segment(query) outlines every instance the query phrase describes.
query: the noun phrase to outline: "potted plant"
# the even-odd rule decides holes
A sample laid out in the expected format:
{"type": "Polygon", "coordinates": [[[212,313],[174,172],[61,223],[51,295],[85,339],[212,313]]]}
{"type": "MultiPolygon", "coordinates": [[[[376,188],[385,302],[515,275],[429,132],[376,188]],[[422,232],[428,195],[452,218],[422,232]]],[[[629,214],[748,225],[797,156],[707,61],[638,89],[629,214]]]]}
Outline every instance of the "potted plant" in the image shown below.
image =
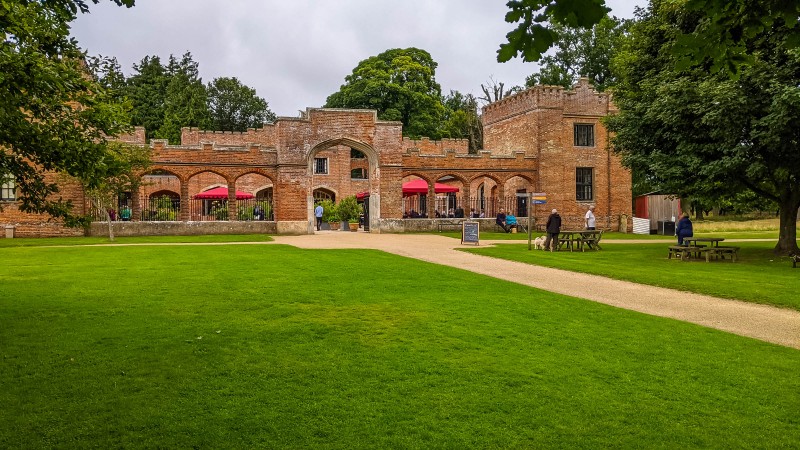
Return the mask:
{"type": "Polygon", "coordinates": [[[349,219],[348,223],[350,231],[358,231],[359,225],[359,220],[357,219],[349,219]]]}
{"type": "Polygon", "coordinates": [[[359,205],[355,196],[350,196],[343,199],[337,206],[337,210],[340,220],[348,222],[351,231],[357,231],[359,223],[358,223],[361,212],[361,206],[359,205]]]}
{"type": "Polygon", "coordinates": [[[323,200],[319,203],[323,208],[322,222],[328,223],[331,230],[336,230],[340,227],[340,222],[337,211],[337,205],[332,201],[327,199],[323,200]]]}

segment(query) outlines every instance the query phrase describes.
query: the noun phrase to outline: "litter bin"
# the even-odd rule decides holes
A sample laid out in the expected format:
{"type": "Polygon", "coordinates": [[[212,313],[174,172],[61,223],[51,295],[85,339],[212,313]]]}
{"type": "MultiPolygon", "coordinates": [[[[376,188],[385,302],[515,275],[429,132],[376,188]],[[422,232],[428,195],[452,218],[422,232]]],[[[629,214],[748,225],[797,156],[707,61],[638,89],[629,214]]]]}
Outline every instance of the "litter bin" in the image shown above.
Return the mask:
{"type": "Polygon", "coordinates": [[[670,236],[675,235],[675,221],[658,221],[657,224],[658,230],[658,234],[670,236]]]}
{"type": "Polygon", "coordinates": [[[12,225],[9,225],[5,226],[5,237],[8,238],[14,238],[15,232],[15,227],[12,225]]]}

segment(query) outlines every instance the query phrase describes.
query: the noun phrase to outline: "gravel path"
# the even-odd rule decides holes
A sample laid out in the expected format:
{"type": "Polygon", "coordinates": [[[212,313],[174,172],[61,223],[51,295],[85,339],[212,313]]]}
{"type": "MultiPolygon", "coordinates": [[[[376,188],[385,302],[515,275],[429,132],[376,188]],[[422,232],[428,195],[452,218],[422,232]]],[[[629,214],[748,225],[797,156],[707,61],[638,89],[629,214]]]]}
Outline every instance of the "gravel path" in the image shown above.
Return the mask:
{"type": "MultiPolygon", "coordinates": [[[[590,300],[643,313],[685,321],[793,348],[800,349],[800,312],[792,310],[732,300],[728,300],[670,289],[649,286],[592,275],[531,265],[473,254],[456,250],[462,244],[454,239],[436,235],[380,234],[322,231],[312,235],[290,236],[275,236],[273,242],[303,248],[321,248],[330,249],[359,248],[376,249],[399,255],[458,268],[557,293],[590,300]]],[[[482,241],[480,247],[494,245],[493,241],[482,241]]],[[[511,241],[496,241],[506,243],[511,241]]]]}

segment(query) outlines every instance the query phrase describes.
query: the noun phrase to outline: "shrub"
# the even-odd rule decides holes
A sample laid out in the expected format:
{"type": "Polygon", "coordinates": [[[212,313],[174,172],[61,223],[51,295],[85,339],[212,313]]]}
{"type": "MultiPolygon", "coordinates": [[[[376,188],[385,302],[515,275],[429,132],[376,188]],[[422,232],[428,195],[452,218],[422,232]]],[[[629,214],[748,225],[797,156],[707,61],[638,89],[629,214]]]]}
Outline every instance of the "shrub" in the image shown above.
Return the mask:
{"type": "Polygon", "coordinates": [[[323,209],[322,222],[334,222],[339,220],[337,210],[337,205],[332,201],[327,199],[322,201],[318,203],[322,205],[323,209]]]}
{"type": "Polygon", "coordinates": [[[362,211],[361,206],[359,205],[355,196],[350,196],[345,198],[338,204],[337,209],[339,218],[344,221],[358,220],[362,211]]]}

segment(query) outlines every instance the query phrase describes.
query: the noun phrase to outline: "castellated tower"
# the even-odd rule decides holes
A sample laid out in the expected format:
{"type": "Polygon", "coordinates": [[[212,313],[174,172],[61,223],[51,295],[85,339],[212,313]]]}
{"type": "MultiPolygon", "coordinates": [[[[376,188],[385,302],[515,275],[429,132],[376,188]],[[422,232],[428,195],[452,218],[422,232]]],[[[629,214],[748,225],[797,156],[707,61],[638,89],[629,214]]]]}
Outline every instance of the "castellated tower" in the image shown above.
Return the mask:
{"type": "Polygon", "coordinates": [[[548,200],[547,211],[555,207],[562,215],[571,218],[569,226],[581,225],[583,215],[590,205],[596,205],[596,216],[605,216],[603,226],[617,226],[614,222],[623,214],[631,217],[631,174],[622,166],[618,157],[611,151],[608,133],[601,122],[603,117],[616,112],[609,94],[596,92],[586,78],[581,78],[569,91],[559,86],[535,86],[483,108],[484,148],[496,155],[509,155],[522,151],[526,156],[535,158],[538,175],[535,191],[546,193],[548,200]]]}

